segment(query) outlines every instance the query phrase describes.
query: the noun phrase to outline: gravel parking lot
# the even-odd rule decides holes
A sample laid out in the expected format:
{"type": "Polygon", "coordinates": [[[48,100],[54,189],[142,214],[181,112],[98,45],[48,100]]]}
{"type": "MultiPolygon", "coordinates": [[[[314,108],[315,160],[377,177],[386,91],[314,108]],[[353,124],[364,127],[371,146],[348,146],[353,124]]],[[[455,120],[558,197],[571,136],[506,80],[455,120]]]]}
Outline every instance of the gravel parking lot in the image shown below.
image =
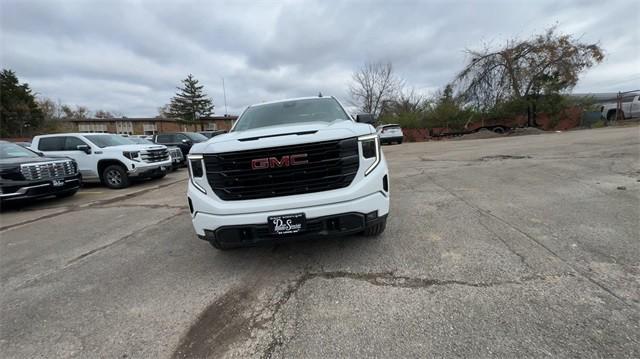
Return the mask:
{"type": "Polygon", "coordinates": [[[626,127],[479,140],[403,144],[383,147],[391,170],[392,208],[386,232],[378,238],[349,237],[317,242],[299,242],[220,252],[195,237],[186,205],[186,171],[182,169],[161,180],[142,183],[118,192],[95,186],[82,189],[74,198],[43,201],[21,209],[9,208],[0,217],[0,244],[2,287],[0,294],[0,351],[3,357],[316,357],[320,358],[343,357],[640,357],[640,128],[626,127]]]}

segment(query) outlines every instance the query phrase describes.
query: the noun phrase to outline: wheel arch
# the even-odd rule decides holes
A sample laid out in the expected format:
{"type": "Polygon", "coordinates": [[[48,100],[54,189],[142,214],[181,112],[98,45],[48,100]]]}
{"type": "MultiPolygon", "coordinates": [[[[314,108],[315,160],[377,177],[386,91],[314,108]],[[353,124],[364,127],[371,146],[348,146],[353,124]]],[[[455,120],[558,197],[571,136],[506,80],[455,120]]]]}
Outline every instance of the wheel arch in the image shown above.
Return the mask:
{"type": "Polygon", "coordinates": [[[128,169],[126,165],[120,161],[115,159],[100,159],[97,164],[98,174],[101,181],[103,180],[103,173],[106,168],[107,167],[111,165],[118,165],[122,167],[127,171],[128,169]]]}

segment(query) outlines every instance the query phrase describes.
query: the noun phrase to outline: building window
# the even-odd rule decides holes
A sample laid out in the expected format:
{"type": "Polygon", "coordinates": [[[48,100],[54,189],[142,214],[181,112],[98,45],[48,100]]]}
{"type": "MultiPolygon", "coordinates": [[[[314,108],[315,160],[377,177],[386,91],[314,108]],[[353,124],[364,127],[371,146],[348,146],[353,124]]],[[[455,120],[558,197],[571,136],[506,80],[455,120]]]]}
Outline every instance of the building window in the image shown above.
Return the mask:
{"type": "Polygon", "coordinates": [[[133,125],[131,121],[116,121],[116,133],[119,134],[125,134],[132,135],[133,133],[133,125]]]}
{"type": "Polygon", "coordinates": [[[215,122],[208,122],[207,125],[207,131],[213,131],[217,130],[217,123],[215,122]]]}
{"type": "Polygon", "coordinates": [[[143,129],[144,135],[153,135],[157,133],[157,131],[156,124],[153,122],[143,123],[143,129]]]}
{"type": "Polygon", "coordinates": [[[92,133],[106,133],[107,131],[107,125],[104,123],[78,123],[78,130],[79,132],[92,133]]]}

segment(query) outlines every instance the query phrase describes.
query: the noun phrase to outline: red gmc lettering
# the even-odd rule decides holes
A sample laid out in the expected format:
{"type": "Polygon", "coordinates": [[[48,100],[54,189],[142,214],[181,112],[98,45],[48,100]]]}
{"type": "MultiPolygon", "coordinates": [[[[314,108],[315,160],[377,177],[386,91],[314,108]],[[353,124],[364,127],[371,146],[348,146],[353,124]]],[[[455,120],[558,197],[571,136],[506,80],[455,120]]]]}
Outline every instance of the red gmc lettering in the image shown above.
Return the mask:
{"type": "Polygon", "coordinates": [[[251,163],[252,169],[256,170],[257,169],[265,169],[269,167],[269,160],[266,158],[263,158],[259,159],[253,159],[251,163]]]}
{"type": "Polygon", "coordinates": [[[308,160],[306,160],[307,156],[307,154],[296,154],[290,156],[290,161],[291,165],[297,165],[308,164],[308,160]]]}
{"type": "Polygon", "coordinates": [[[271,168],[280,167],[287,167],[290,165],[289,156],[283,156],[281,160],[279,160],[275,157],[270,157],[269,159],[269,163],[271,168]]]}
{"type": "Polygon", "coordinates": [[[251,162],[251,167],[255,170],[260,169],[288,167],[291,166],[307,164],[308,162],[307,158],[307,154],[296,154],[292,155],[287,155],[283,156],[279,159],[276,157],[253,159],[251,162]]]}

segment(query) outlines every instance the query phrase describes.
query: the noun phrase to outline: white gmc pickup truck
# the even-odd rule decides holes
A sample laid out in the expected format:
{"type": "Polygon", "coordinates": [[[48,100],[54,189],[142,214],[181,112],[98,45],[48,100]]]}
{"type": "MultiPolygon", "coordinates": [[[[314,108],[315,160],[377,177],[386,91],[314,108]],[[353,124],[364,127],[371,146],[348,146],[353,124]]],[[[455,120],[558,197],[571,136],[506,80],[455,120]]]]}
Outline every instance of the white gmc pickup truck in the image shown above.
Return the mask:
{"type": "Polygon", "coordinates": [[[193,146],[188,157],[190,179],[187,194],[193,225],[197,235],[219,249],[253,245],[265,241],[326,237],[361,233],[370,237],[384,232],[389,211],[389,176],[386,162],[380,147],[379,139],[372,125],[372,115],[358,115],[355,120],[349,116],[342,105],[333,97],[311,97],[285,100],[254,105],[244,111],[230,132],[193,146]]]}
{"type": "Polygon", "coordinates": [[[122,136],[112,134],[94,133],[61,133],[57,134],[34,136],[31,146],[32,149],[47,155],[68,157],[74,159],[82,176],[82,182],[101,182],[106,186],[113,189],[120,189],[129,186],[131,178],[163,178],[172,165],[172,161],[166,146],[154,144],[136,144],[122,136]]]}

